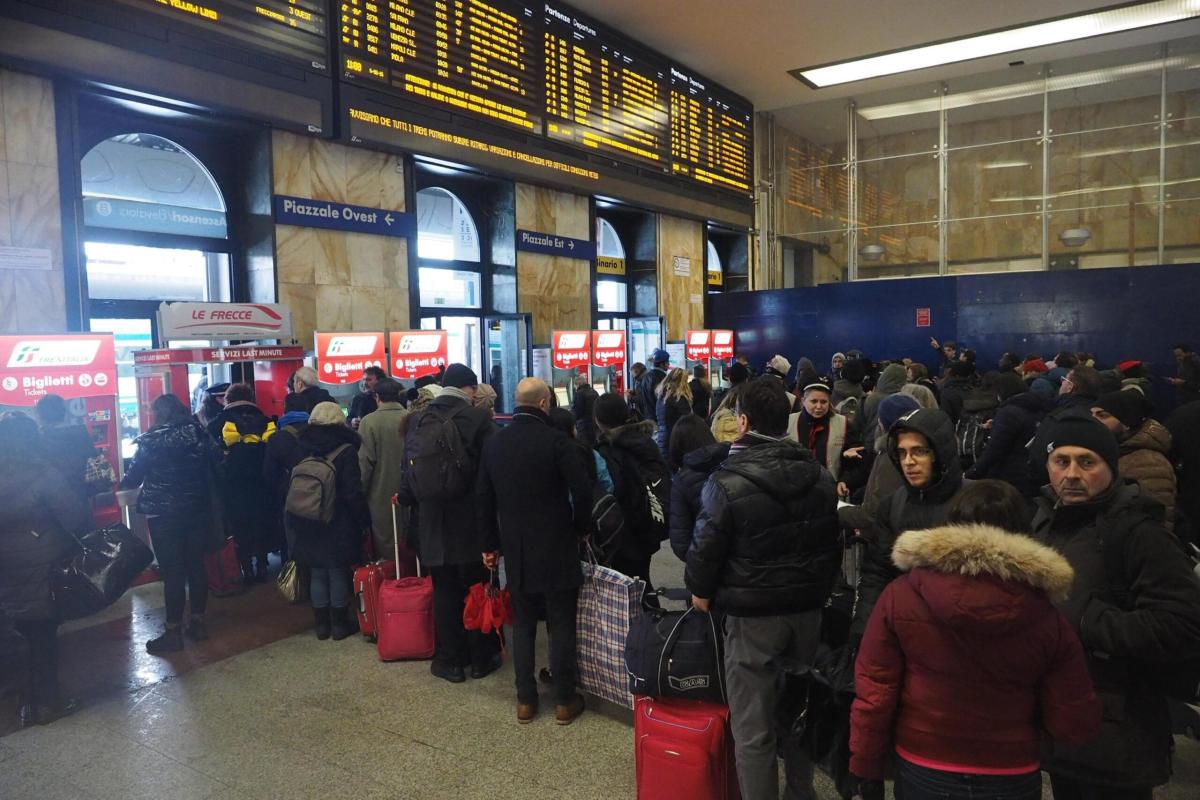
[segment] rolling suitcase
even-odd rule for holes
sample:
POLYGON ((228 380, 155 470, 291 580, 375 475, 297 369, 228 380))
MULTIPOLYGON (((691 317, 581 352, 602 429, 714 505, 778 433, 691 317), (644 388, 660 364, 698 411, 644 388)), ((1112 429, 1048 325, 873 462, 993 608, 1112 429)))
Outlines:
POLYGON ((394 561, 382 561, 370 563, 359 567, 353 572, 353 589, 357 603, 357 614, 360 631, 367 639, 373 641, 377 634, 378 596, 380 587, 390 574, 395 573, 396 565, 394 561))
POLYGON ((658 699, 641 696, 635 702, 635 747, 637 794, 638 800, 673 800, 678 797, 693 800, 739 800, 732 736, 729 730, 729 712, 725 706, 701 701, 673 699, 658 699))
MULTIPOLYGON (((420 561, 416 560, 416 577, 403 577, 397 561, 396 578, 383 581, 378 590, 376 642, 380 661, 433 658, 435 650, 433 603, 433 585, 431 577, 420 575, 420 561)), ((396 510, 397 498, 392 496, 393 527, 397 553, 399 553, 398 529, 396 525, 396 510)))

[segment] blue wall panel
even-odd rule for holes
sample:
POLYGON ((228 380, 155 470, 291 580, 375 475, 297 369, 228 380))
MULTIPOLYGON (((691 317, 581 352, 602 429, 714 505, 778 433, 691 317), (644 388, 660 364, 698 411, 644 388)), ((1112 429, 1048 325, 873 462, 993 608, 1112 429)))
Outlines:
MULTIPOLYGON (((1157 377, 1176 374, 1170 346, 1181 339, 1200 349, 1200 265, 1168 266, 869 281, 798 289, 712 295, 708 326, 737 330, 736 348, 758 368, 777 352, 794 362, 801 355, 809 356, 823 373, 833 353, 857 347, 876 360, 907 355, 932 364, 934 358, 928 339, 954 340, 976 350, 984 368, 993 366, 1004 351, 1037 352, 1048 358, 1061 349, 1095 352, 1101 368, 1131 357, 1147 361, 1157 377), (931 309, 931 328, 916 328, 916 308, 931 309)), ((1162 408, 1173 403, 1169 385, 1159 380, 1157 398, 1162 408)))

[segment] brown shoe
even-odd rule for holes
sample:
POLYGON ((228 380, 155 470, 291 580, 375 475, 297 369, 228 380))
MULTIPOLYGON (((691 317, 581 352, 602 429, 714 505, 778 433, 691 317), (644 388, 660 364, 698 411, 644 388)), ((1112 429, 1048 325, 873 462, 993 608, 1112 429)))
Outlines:
POLYGON ((517 721, 521 724, 527 724, 532 722, 537 712, 537 704, 532 704, 517 703, 517 721))
POLYGON ((576 694, 572 701, 566 705, 556 705, 555 714, 555 722, 559 725, 569 725, 584 712, 584 700, 581 695, 576 694))

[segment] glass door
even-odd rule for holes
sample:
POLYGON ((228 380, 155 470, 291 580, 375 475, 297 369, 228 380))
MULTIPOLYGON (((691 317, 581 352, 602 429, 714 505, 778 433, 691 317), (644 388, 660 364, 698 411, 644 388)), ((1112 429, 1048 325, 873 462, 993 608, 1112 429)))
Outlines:
POLYGON ((94 332, 106 332, 114 335, 117 368, 119 429, 118 436, 122 458, 130 458, 134 452, 133 440, 141 433, 138 410, 138 395, 134 369, 134 355, 136 351, 152 348, 156 337, 156 318, 149 308, 139 308, 139 303, 92 301, 90 305, 90 330, 94 332))
POLYGON ((485 375, 481 375, 481 380, 489 383, 497 393, 496 414, 511 415, 515 407, 515 392, 517 384, 521 379, 532 375, 531 314, 511 314, 485 317, 484 322, 487 338, 484 354, 485 375))
POLYGON ((652 367, 651 356, 654 350, 665 347, 665 330, 664 317, 660 316, 650 317, 632 317, 627 320, 628 366, 640 362, 648 368, 652 367))
POLYGON ((440 315, 430 315, 421 318, 421 330, 445 330, 447 334, 447 363, 462 363, 472 369, 482 382, 486 378, 481 369, 480 353, 481 349, 481 320, 478 316, 440 315))

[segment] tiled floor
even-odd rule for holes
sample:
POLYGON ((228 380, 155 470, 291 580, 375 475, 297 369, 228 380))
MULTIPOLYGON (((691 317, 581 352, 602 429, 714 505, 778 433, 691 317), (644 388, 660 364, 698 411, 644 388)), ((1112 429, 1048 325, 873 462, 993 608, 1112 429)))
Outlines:
MULTIPOLYGON (((103 619, 63 629, 64 683, 85 697, 86 707, 72 718, 0 738, 0 798, 7 800, 91 799, 222 800, 237 798, 385 798, 392 800, 563 798, 632 799, 635 795, 630 712, 594 700, 578 723, 562 729, 546 711, 530 726, 515 724, 511 667, 485 679, 455 686, 430 677, 427 663, 381 664, 372 646, 357 637, 339 643, 318 641, 307 631, 308 613, 282 604, 271 587, 258 587, 243 597, 212 601, 212 642, 169 660, 148 658, 140 646, 161 620, 161 594, 156 586, 138 587, 103 619)), ((1200 790, 1200 746, 1181 740, 1176 779, 1160 798, 1195 797, 1200 790)), ((678 564, 661 556, 655 563, 656 584, 681 586, 678 564)), ((0 655, 0 677, 12 674, 12 660, 0 655)), ((835 797, 827 781, 817 782, 822 798, 835 797)))

